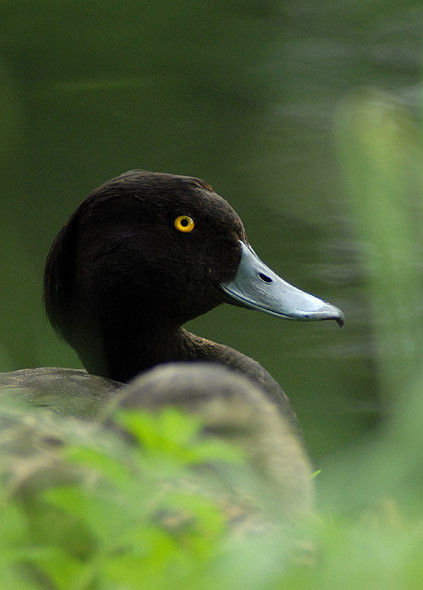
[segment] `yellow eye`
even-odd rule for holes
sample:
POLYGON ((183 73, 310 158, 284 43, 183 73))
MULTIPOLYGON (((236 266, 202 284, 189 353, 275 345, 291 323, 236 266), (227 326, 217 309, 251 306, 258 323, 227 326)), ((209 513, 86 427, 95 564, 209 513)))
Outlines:
POLYGON ((190 217, 186 215, 181 215, 176 218, 174 222, 174 227, 179 231, 185 233, 191 232, 194 228, 195 224, 194 220, 190 217))

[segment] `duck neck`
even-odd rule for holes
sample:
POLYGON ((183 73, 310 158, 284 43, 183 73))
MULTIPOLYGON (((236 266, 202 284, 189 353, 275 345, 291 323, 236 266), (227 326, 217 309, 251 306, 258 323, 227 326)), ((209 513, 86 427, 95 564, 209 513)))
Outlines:
POLYGON ((196 358, 195 348, 192 343, 189 332, 178 326, 156 326, 153 327, 143 326, 142 330, 120 333, 113 330, 113 336, 104 335, 103 348, 100 361, 96 361, 94 366, 83 361, 88 371, 122 382, 127 382, 138 374, 151 368, 158 364, 173 361, 181 361, 192 360, 196 358))

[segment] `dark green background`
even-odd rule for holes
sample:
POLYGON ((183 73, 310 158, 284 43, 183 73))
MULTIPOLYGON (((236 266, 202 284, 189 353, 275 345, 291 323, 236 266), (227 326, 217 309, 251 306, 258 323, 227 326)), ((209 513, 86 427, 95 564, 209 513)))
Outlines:
POLYGON ((272 317, 227 306, 191 323, 194 332, 230 345, 259 360, 281 384, 295 403, 311 453, 319 466, 336 448, 353 443, 379 419, 381 394, 376 366, 373 315, 378 311, 369 307, 352 204, 344 183, 333 134, 333 120, 340 101, 363 85, 385 90, 412 110, 417 102, 421 68, 423 10, 414 2, 306 1, 214 1, 65 1, 11 0, 0 4, 0 166, 1 170, 0 263, 0 370, 50 365, 79 366, 77 358, 67 346, 59 343, 44 319, 41 302, 43 264, 52 239, 79 201, 101 182, 130 168, 141 168, 203 177, 234 206, 244 221, 251 242, 263 260, 291 282, 341 307, 346 315, 346 327, 340 331, 334 323, 301 324, 280 321, 272 317))

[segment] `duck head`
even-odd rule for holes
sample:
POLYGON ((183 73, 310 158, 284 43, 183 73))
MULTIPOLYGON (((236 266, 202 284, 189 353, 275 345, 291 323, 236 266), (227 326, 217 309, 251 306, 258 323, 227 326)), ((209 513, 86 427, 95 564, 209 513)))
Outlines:
POLYGON ((184 350, 172 351, 172 335, 186 322, 225 302, 262 311, 279 317, 304 321, 334 319, 342 326, 342 312, 335 307, 288 284, 261 261, 249 245, 242 222, 230 205, 205 182, 196 178, 134 170, 110 180, 92 192, 79 206, 59 233, 50 250, 46 264, 44 294, 47 313, 53 326, 76 349, 88 371, 123 381, 162 360, 178 360, 178 353, 184 359, 184 350), (113 369, 118 350, 132 368, 126 372, 113 369))

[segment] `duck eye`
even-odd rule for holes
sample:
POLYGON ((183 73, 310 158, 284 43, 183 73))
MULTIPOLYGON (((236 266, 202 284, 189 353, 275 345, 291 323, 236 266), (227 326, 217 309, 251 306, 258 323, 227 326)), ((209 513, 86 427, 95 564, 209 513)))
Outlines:
POLYGON ((181 215, 176 218, 174 222, 174 227, 179 231, 185 233, 191 232, 194 228, 195 224, 194 220, 190 217, 186 215, 181 215))

